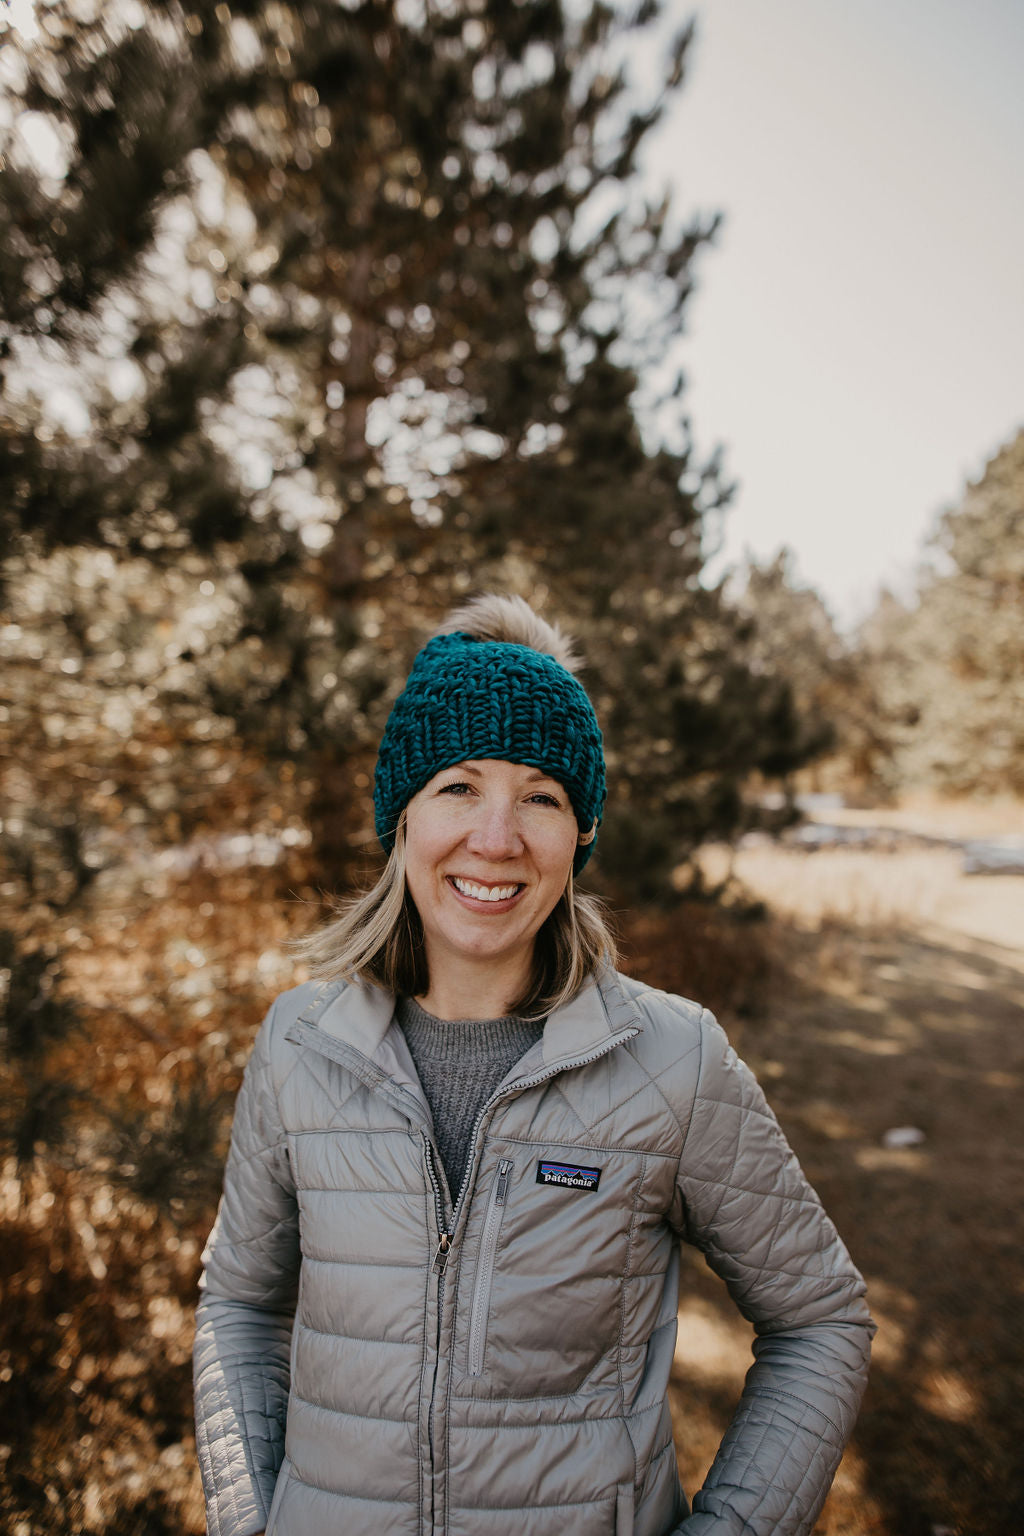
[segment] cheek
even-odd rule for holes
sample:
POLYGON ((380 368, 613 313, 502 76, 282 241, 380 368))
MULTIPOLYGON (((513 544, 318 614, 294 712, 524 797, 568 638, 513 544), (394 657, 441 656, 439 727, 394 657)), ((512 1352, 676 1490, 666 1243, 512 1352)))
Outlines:
POLYGON ((438 857, 438 851, 434 844, 436 840, 425 834, 422 829, 416 829, 410 821, 406 841, 406 884, 414 899, 421 894, 425 894, 432 880, 438 857))
POLYGON ((407 814, 406 835, 406 860, 408 866, 415 866, 421 870, 432 867, 441 858, 453 839, 451 817, 434 813, 429 809, 417 806, 412 801, 407 814))
POLYGON ((568 881, 577 846, 577 830, 575 820, 570 828, 564 829, 558 837, 552 838, 545 851, 544 868, 545 874, 557 888, 559 896, 568 881))

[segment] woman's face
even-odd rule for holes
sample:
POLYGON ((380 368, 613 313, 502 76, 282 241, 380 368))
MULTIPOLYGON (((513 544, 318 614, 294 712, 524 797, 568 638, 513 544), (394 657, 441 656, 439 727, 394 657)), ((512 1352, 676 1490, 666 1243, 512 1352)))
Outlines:
POLYGON ((408 804, 406 826, 406 882, 423 924, 429 969, 433 980, 439 967, 483 961, 528 974, 535 936, 566 887, 576 850, 578 827, 569 797, 560 784, 536 768, 485 758, 441 770, 408 804))

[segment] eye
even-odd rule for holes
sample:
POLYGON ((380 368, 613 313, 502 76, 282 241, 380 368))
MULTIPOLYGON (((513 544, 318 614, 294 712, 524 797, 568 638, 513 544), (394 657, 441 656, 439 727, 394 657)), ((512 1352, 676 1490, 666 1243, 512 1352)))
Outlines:
POLYGON ((437 793, 459 797, 471 793, 472 788, 466 781, 454 781, 439 786, 437 793))
POLYGON ((536 791, 529 797, 530 802, 553 807, 557 809, 562 809, 560 800, 556 796, 544 791, 536 791))

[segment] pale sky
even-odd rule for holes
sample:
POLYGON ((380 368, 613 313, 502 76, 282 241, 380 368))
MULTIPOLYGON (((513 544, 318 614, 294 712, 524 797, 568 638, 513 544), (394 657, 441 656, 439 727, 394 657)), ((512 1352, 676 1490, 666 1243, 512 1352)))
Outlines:
MULTIPOLYGON (((725 558, 768 557, 784 542, 796 551, 800 571, 846 623, 865 610, 879 582, 907 584, 934 514, 959 499, 965 481, 1024 421, 1024 5, 1020 0, 796 0, 701 0, 689 77, 649 158, 651 177, 674 184, 680 210, 722 208, 728 217, 716 245, 701 257, 682 358, 690 383, 686 400, 701 447, 725 443, 727 468, 741 486, 727 521, 725 558)), ((681 22, 694 12, 686 0, 668 0, 667 10, 681 22)))

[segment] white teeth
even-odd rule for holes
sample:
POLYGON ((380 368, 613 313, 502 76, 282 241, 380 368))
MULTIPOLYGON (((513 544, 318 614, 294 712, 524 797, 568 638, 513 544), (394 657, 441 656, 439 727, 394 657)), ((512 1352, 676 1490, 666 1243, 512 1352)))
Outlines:
POLYGON ((507 899, 515 895, 519 888, 519 883, 503 886, 487 887, 456 877, 452 877, 453 883, 460 892, 475 899, 486 901, 497 901, 507 899))

